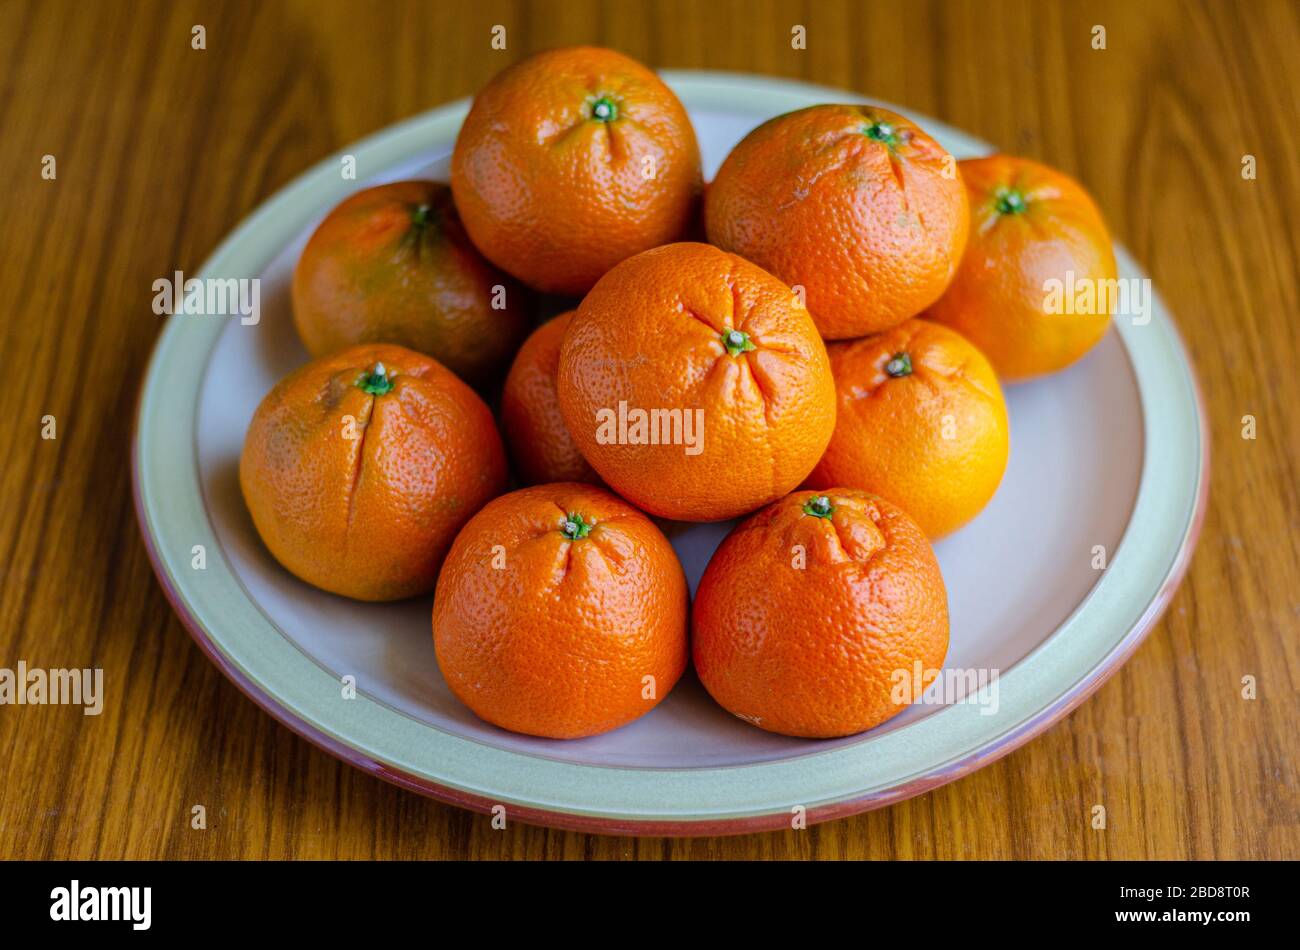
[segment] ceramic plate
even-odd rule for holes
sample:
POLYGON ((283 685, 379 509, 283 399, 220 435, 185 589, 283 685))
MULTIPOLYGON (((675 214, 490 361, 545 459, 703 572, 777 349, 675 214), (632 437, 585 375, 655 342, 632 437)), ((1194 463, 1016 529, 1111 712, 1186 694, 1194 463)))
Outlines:
MULTIPOLYGON (((194 638, 224 673, 259 705, 298 733, 363 770, 434 797, 485 812, 504 805, 508 819, 608 833, 708 834, 788 827, 796 813, 813 822, 885 805, 957 778, 1005 754, 1052 724, 1097 688, 1131 654, 1159 615, 1185 569, 1203 511, 1207 481, 1207 441, 1196 383, 1172 321, 1157 298, 1147 315, 1119 314, 1106 338, 1082 362, 1049 379, 1007 388, 1013 442, 1009 467, 996 498, 972 524, 935 546, 951 599, 951 669, 999 671, 995 687, 978 703, 919 703, 873 731, 837 741, 810 741, 765 734, 716 707, 690 673, 651 714, 611 734, 565 743, 510 734, 483 723, 456 701, 441 678, 431 643, 430 597, 392 605, 363 605, 320 592, 291 577, 262 548, 241 500, 236 472, 243 436, 257 403, 278 379, 307 359, 292 329, 288 294, 292 265, 318 219, 346 195, 366 185, 408 177, 447 178, 450 152, 468 103, 460 101, 398 124, 327 159, 269 200, 230 235, 194 277, 261 277, 261 320, 246 326, 236 317, 168 316, 141 392, 134 450, 134 483, 139 520, 159 579, 194 638), (356 158, 357 181, 342 180, 340 158, 356 158), (344 698, 343 680, 355 676, 356 698, 344 698)), ((851 93, 769 78, 671 71, 664 76, 684 101, 698 131, 708 178, 742 135, 771 116, 823 101, 863 101, 851 93)), ((673 539, 693 587, 728 524, 687 527, 673 539)), ((994 147, 921 115, 910 115, 959 158, 990 153, 994 147)), ((1119 249, 1121 277, 1144 277, 1128 254, 1119 249)))

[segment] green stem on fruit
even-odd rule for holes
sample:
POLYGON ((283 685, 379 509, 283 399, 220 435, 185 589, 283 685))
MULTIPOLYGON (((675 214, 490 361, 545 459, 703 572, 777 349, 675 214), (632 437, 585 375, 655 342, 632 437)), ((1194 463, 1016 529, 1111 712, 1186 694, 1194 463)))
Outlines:
POLYGON ((999 214, 1007 215, 1024 213, 1027 209, 1027 204, 1023 193, 1013 188, 1004 186, 997 189, 994 196, 994 207, 999 214))
POLYGON ((905 352, 898 352, 885 365, 885 371, 890 377, 899 378, 907 376, 911 374, 913 370, 912 362, 909 354, 905 352))
POLYGON ((755 351, 756 347, 746 332, 728 328, 724 328, 721 338, 729 354, 735 356, 743 352, 755 351))
POLYGON ((382 362, 376 362, 370 371, 359 378, 356 385, 368 394, 377 396, 386 394, 394 388, 393 376, 382 362))
POLYGON ((603 122, 612 122, 618 118, 618 108, 615 102, 607 96, 602 96, 595 101, 592 105, 591 113, 593 119, 603 122))
POLYGON ((560 529, 566 539, 575 540, 586 538, 589 534, 593 525, 585 522, 581 514, 571 512, 561 524, 560 529))
POLYGON ((873 140, 884 144, 891 150, 898 147, 900 140, 892 125, 879 121, 874 121, 862 129, 863 133, 873 140))
POLYGON ((802 509, 805 514, 816 517, 828 519, 832 517, 835 509, 827 496, 822 495, 813 497, 806 502, 802 509))

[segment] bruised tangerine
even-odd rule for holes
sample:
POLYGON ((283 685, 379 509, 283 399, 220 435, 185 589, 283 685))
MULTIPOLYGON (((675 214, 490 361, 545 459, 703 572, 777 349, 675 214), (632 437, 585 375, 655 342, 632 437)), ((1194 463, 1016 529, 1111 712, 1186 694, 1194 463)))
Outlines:
POLYGON ((431 356, 472 385, 481 386, 500 374, 527 330, 523 287, 485 260, 473 246, 460 221, 448 185, 428 181, 401 181, 364 189, 335 207, 312 234, 295 268, 292 289, 294 321, 300 337, 311 356, 321 357, 359 343, 394 343, 431 356))

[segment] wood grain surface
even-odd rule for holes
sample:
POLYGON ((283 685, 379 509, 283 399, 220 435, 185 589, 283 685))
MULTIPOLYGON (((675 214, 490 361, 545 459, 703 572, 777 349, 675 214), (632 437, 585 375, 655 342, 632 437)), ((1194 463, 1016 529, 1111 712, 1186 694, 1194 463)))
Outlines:
POLYGON ((62 2, 0 2, 0 412, 12 450, 0 465, 0 667, 102 667, 109 687, 104 714, 87 718, 74 706, 0 706, 0 858, 547 858, 1248 858, 1300 856, 1297 699, 1300 694, 1300 253, 1300 5, 1289 0, 1250 2, 632 2, 62 2), (324 156, 393 122, 473 92, 504 64, 543 48, 578 43, 612 45, 657 67, 726 69, 802 78, 899 102, 1076 175, 1095 195, 1117 236, 1151 272, 1187 339, 1208 405, 1214 457, 1210 504, 1197 556, 1168 613, 1128 665, 1067 719, 1017 752, 968 778, 897 806, 803 831, 702 840, 602 838, 516 825, 494 832, 487 818, 425 800, 340 764, 261 712, 207 662, 175 617, 153 576, 131 509, 129 449, 136 392, 161 320, 150 311, 153 279, 196 269, 221 238, 261 201, 324 156), (507 27, 508 50, 489 49, 492 25, 507 27), (791 49, 793 25, 807 27, 807 50, 791 49), (192 25, 206 27, 207 50, 191 49, 192 25), (193 805, 207 808, 207 830, 190 828, 193 805), (57 179, 42 179, 42 156, 56 156, 57 179), (1242 677, 1256 677, 1258 698, 1242 699, 1242 677), (56 417, 57 439, 41 438, 43 416, 56 417), (1089 822, 1095 804, 1108 810, 1104 831, 1089 822), (1106 50, 1091 48, 1095 25, 1106 27, 1106 50), (1257 178, 1242 178, 1245 154, 1256 156, 1257 178), (1256 418, 1256 439, 1242 438, 1244 415, 1256 418))

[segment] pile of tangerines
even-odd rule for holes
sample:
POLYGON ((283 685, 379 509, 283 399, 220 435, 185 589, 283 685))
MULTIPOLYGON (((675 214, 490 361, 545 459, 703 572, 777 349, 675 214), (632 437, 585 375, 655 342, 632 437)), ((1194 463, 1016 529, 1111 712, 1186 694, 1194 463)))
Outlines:
POLYGON ((334 208, 309 239, 293 276, 293 319, 313 360, 277 384, 254 413, 241 458, 240 484, 257 530, 273 556, 302 580, 339 595, 375 602, 433 593, 433 642, 447 684, 481 718, 510 730, 558 739, 594 735, 633 721, 663 700, 692 661, 705 688, 727 710, 766 731, 826 738, 861 732, 899 712, 894 671, 941 668, 949 641, 947 594, 929 541, 963 526, 993 497, 1008 460, 1008 417, 999 383, 1054 372, 1080 358, 1105 332, 1109 314, 1052 314, 1045 308, 1045 280, 1115 278, 1111 241, 1093 201, 1069 177, 1027 160, 1001 156, 958 162, 911 120, 872 105, 823 105, 776 117, 747 134, 705 188, 696 137, 682 103, 652 71, 614 51, 579 47, 542 53, 504 70, 476 96, 454 147, 450 185, 411 180, 365 189, 334 208), (665 532, 676 522, 743 518, 713 555, 693 598, 665 532), (568 311, 528 332, 540 298, 568 311))

